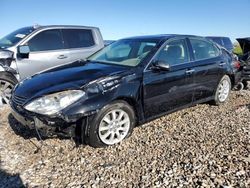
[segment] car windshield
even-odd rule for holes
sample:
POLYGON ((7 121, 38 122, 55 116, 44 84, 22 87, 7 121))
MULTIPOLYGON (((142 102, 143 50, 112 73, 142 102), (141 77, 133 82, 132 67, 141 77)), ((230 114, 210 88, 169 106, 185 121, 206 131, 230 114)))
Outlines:
POLYGON ((19 29, 15 31, 0 39, 0 48, 4 48, 13 46, 23 39, 24 37, 28 35, 35 30, 34 29, 33 27, 25 27, 20 29, 19 29))
POLYGON ((140 40, 127 39, 123 40, 120 40, 109 45, 93 55, 88 58, 88 60, 92 61, 96 61, 104 63, 121 65, 134 67, 138 65, 141 61, 152 49, 152 48, 156 46, 157 42, 156 41, 144 40, 140 40))

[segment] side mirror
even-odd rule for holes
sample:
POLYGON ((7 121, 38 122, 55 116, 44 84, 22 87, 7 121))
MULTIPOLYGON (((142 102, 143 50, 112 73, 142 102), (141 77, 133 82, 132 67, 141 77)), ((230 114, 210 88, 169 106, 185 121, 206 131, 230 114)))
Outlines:
POLYGON ((24 58, 29 58, 30 49, 28 45, 24 45, 22 46, 18 46, 18 53, 19 57, 24 58))
POLYGON ((160 61, 155 61, 153 64, 153 68, 158 70, 162 70, 166 71, 170 70, 170 64, 166 63, 168 62, 160 61))

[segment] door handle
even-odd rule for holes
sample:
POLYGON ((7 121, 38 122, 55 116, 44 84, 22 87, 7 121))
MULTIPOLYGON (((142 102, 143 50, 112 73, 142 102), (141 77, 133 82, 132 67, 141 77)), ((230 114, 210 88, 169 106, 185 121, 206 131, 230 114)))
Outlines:
POLYGON ((221 62, 220 61, 219 66, 222 66, 226 64, 225 62, 221 62))
POLYGON ((189 69, 191 70, 186 70, 186 74, 191 74, 196 71, 193 69, 189 69))
POLYGON ((60 55, 56 58, 60 59, 64 59, 68 57, 64 55, 60 55))

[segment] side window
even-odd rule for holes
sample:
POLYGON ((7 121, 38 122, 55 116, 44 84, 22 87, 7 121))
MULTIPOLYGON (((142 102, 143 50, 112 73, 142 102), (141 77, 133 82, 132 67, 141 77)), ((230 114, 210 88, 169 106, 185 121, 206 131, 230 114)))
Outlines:
POLYGON ((161 49, 161 50, 158 55, 157 54, 156 60, 165 62, 171 65, 175 65, 185 63, 189 61, 188 51, 187 48, 186 43, 184 39, 180 39, 182 40, 175 40, 170 42, 165 45, 163 49, 161 49))
POLYGON ((219 54, 220 53, 218 48, 213 44, 210 42, 204 40, 194 39, 190 39, 191 44, 193 49, 194 56, 196 60, 208 59, 209 58, 217 57, 219 54))
POLYGON ((75 48, 79 48, 90 47, 95 45, 95 43, 92 31, 89 29, 63 29, 62 31, 64 40, 65 42, 66 47, 70 49, 75 48))
POLYGON ((60 30, 56 29, 52 30, 49 30, 43 31, 34 36, 31 40, 28 41, 28 44, 31 52, 42 51, 56 50, 63 49, 63 44, 60 30))

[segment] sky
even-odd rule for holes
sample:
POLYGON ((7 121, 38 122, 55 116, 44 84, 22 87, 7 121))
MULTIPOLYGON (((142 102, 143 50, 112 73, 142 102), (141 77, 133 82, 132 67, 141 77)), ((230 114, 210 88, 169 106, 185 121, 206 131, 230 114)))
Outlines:
POLYGON ((37 24, 42 25, 49 25, 53 24, 95 26, 100 28, 104 39, 109 40, 115 40, 131 36, 158 34, 190 34, 204 36, 212 35, 215 36, 227 36, 234 40, 239 37, 250 37, 250 0, 159 0, 0 0, 0 38, 9 33, 21 27, 37 24))

